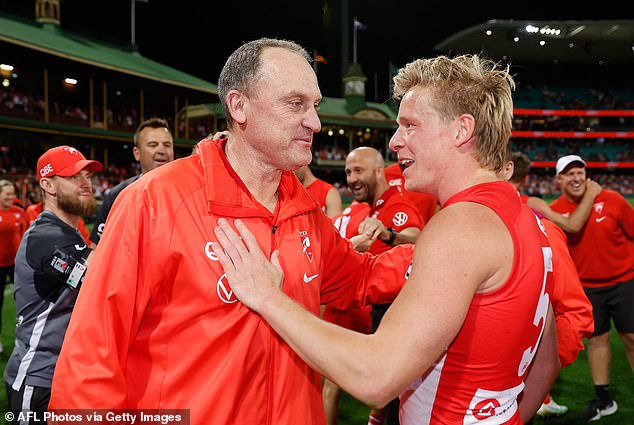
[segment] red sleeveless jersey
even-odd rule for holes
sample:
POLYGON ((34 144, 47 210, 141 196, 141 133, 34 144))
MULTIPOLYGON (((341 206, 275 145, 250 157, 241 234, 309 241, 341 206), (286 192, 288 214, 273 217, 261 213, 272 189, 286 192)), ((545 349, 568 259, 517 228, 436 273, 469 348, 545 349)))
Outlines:
POLYGON ((461 191, 449 199, 444 207, 460 202, 474 202, 489 207, 502 219, 512 237, 514 248, 514 261, 509 278, 501 287, 489 293, 475 294, 462 328, 443 356, 401 395, 400 419, 403 425, 420 424, 521 424, 517 399, 524 387, 524 378, 536 352, 544 328, 552 285, 552 257, 548 241, 539 221, 526 205, 521 202, 517 191, 507 182, 491 182, 477 185, 461 191))

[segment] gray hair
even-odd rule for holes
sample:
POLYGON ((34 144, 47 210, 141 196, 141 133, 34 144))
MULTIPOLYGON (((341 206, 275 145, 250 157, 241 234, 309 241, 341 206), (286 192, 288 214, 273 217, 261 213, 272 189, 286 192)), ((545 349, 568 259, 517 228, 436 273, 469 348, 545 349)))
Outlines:
POLYGON ((232 53, 227 60, 220 74, 218 85, 219 95, 228 127, 231 128, 233 121, 229 112, 226 98, 228 93, 232 90, 238 90, 248 96, 253 94, 251 93, 253 82, 258 80, 262 63, 260 59, 263 51, 267 48, 283 48, 296 53, 305 58, 309 64, 312 64, 312 59, 305 49, 294 41, 266 38, 261 38, 246 43, 241 46, 232 53))

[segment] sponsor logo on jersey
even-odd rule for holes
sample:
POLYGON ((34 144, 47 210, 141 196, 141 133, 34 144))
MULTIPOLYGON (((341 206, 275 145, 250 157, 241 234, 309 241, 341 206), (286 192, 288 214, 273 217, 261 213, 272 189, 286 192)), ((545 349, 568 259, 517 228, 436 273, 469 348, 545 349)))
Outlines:
POLYGON ((403 212, 397 212, 394 216, 392 220, 395 226, 398 227, 405 225, 408 220, 408 216, 407 213, 403 212))
POLYGON ((479 420, 483 420, 492 417, 496 416, 496 409, 500 407, 499 401, 495 399, 489 399, 478 402, 473 410, 473 416, 479 420))
POLYGON ((603 217, 599 217, 594 220, 598 223, 604 220, 604 218, 605 220, 607 216, 601 216, 603 217))
POLYGON ((230 304, 237 302, 237 299, 234 294, 229 284, 225 273, 217 280, 217 294, 220 300, 225 303, 230 304))
POLYGON ((205 254, 210 260, 215 261, 219 261, 218 257, 217 257, 213 251, 212 246, 212 242, 207 242, 204 249, 205 254))
POLYGON ((313 250, 312 252, 311 242, 309 237, 307 231, 300 231, 299 234, 302 247, 302 253, 305 254, 309 262, 312 263, 313 261, 313 250))
POLYGON ((87 246, 85 243, 83 246, 79 244, 75 244, 74 246, 77 251, 82 251, 87 248, 87 246))
POLYGON ((388 185, 391 186, 401 186, 402 184, 402 182, 400 178, 396 179, 393 179, 388 182, 388 185))

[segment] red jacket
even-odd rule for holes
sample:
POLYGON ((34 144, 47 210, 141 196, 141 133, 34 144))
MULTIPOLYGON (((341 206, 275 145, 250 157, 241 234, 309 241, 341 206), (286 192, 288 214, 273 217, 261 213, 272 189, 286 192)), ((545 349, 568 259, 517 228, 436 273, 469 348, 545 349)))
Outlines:
POLYGON ((15 206, 11 206, 6 210, 0 210, 0 267, 13 266, 15 263, 15 257, 23 235, 29 225, 24 209, 15 206))
POLYGON ((575 361, 580 350, 584 349, 582 338, 586 338, 592 335, 594 328, 592 306, 586 295, 580 282, 576 268, 567 248, 565 234, 558 226, 546 219, 542 219, 553 253, 553 276, 554 282, 551 300, 555 314, 558 342, 558 350, 561 367, 569 365, 575 361))
POLYGON ((278 248, 284 273, 283 291, 317 315, 321 304, 331 304, 341 308, 393 298, 403 281, 389 265, 389 254, 376 257, 356 253, 337 231, 291 172, 284 172, 278 191, 279 200, 274 214, 254 200, 223 154, 224 142, 203 141, 197 146, 200 154, 180 159, 150 172, 118 196, 108 220, 109 228, 119 230, 106 233, 96 250, 75 307, 56 368, 49 409, 130 408, 191 409, 191 425, 226 424, 324 424, 320 375, 305 364, 262 318, 237 301, 209 244, 217 240, 213 230, 219 217, 241 218, 255 235, 266 255, 278 248), (387 288, 362 286, 367 275, 387 288))

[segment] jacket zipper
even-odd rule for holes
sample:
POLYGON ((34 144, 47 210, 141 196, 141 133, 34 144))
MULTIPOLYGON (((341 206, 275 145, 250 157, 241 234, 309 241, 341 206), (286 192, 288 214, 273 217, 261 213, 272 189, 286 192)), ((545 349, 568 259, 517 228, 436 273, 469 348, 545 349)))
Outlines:
MULTIPOLYGON (((268 401, 266 423, 268 425, 272 424, 274 396, 274 379, 273 379, 275 368, 275 352, 276 340, 275 333, 268 323, 267 325, 270 331, 270 351, 269 366, 268 397, 268 401)), ((277 225, 273 225, 271 230, 272 234, 271 240, 271 244, 269 252, 272 253, 275 248, 275 244, 276 232, 279 226, 277 225)))

